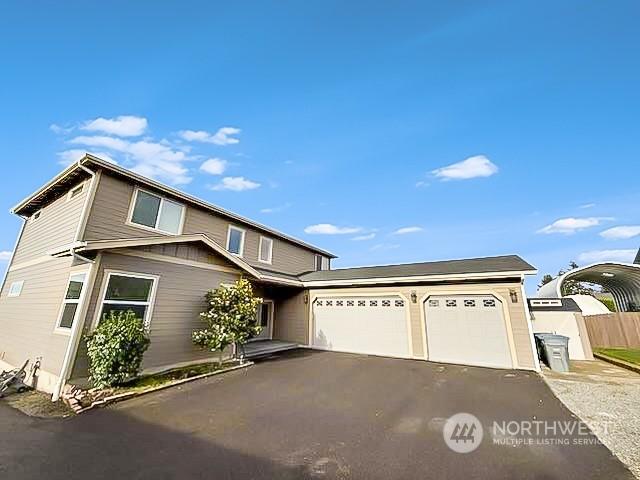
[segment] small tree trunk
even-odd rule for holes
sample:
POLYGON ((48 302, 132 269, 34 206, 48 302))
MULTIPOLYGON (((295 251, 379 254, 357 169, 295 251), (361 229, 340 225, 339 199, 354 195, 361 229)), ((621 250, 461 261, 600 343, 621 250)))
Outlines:
POLYGON ((223 349, 219 350, 219 360, 218 364, 220 368, 221 367, 223 362, 223 349))

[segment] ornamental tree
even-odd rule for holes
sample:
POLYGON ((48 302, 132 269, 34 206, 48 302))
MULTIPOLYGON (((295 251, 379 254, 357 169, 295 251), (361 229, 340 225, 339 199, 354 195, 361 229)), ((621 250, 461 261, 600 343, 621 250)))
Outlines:
POLYGON ((205 296, 208 307, 205 312, 200 313, 200 317, 207 326, 203 329, 194 331, 192 335, 193 343, 212 352, 219 351, 221 364, 222 360, 222 352, 231 345, 242 345, 254 336, 259 334, 262 327, 257 324, 256 317, 258 306, 262 303, 262 299, 255 296, 250 282, 245 279, 240 279, 229 287, 222 286, 216 289, 208 291, 205 296))

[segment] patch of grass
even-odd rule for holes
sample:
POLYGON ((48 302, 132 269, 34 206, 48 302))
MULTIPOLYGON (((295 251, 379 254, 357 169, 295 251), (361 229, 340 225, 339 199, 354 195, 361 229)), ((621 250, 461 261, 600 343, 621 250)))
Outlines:
POLYGON ((45 418, 64 418, 75 414, 63 401, 51 402, 51 395, 37 391, 28 391, 23 393, 14 393, 6 396, 2 400, 12 407, 30 416, 45 418))
POLYGON ((594 348, 595 352, 620 360, 622 360, 640 366, 640 349, 613 348, 594 348))
POLYGON ((215 363, 209 363, 180 368, 161 373, 154 375, 150 375, 138 378, 117 389, 119 393, 144 390, 160 386, 172 382, 205 374, 210 373, 237 365, 238 361, 232 361, 221 364, 215 363))

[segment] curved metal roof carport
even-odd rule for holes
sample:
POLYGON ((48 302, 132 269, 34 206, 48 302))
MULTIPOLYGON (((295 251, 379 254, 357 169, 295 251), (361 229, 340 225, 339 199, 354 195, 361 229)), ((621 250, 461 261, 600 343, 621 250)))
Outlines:
POLYGON ((606 288, 613 296, 618 311, 628 311, 632 308, 640 308, 640 264, 636 264, 612 262, 602 262, 578 268, 567 272, 541 287, 537 292, 537 297, 544 298, 562 298, 562 287, 565 281, 571 280, 596 284, 606 288))

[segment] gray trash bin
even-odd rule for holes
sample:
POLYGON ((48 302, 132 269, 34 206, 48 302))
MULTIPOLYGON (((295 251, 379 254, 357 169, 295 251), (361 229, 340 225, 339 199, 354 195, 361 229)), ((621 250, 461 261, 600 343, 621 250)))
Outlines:
POLYGON ((549 334, 544 334, 540 339, 544 352, 545 361, 552 370, 560 372, 569 372, 569 362, 568 347, 569 337, 561 335, 549 334))

